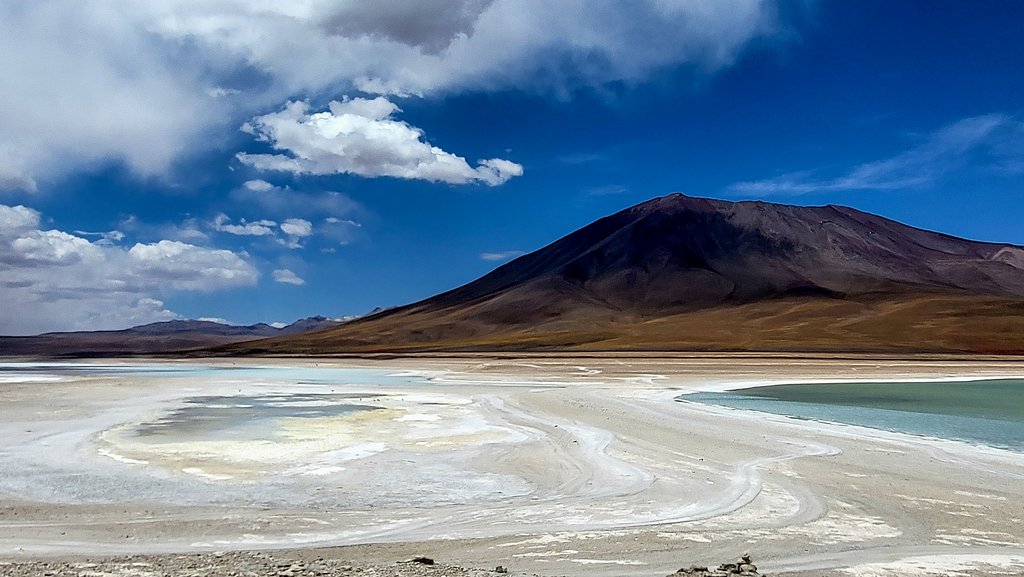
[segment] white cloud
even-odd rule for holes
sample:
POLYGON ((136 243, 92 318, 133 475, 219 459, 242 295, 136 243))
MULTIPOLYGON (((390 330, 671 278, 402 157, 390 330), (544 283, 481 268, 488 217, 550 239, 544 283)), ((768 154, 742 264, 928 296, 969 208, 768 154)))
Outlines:
POLYGON ((726 3, 716 0, 583 0, 567 3, 538 0, 376 0, 299 0, 287 3, 250 2, 245 0, 214 0, 198 3, 175 0, 153 0, 143 3, 124 2, 122 10, 134 20, 169 41, 192 40, 206 59, 217 61, 241 59, 269 75, 278 93, 315 92, 326 87, 357 83, 361 89, 386 94, 414 94, 484 87, 527 87, 548 91, 621 80, 636 81, 663 67, 686 62, 708 71, 729 65, 750 40, 776 32, 774 3, 760 0, 726 3))
POLYGON ((116 244, 120 242, 125 238, 125 234, 121 230, 116 230, 97 232, 84 231, 75 229, 74 234, 85 237, 100 237, 98 243, 107 244, 116 244))
POLYGON ((14 143, 5 143, 0 140, 0 191, 9 190, 19 190, 31 193, 37 192, 38 186, 36 180, 27 174, 25 152, 14 153, 14 143))
POLYGON ((17 238, 10 242, 9 247, 11 251, 7 257, 26 263, 32 263, 66 265, 83 262, 88 263, 94 263, 103 260, 103 250, 100 246, 92 244, 87 240, 58 230, 35 230, 17 238))
POLYGON ((475 22, 483 10, 492 4, 494 0, 421 0, 411 3, 404 0, 376 0, 371 10, 365 3, 342 3, 327 23, 328 29, 350 37, 362 36, 387 40, 421 48, 425 53, 436 54, 448 47, 458 36, 472 33, 475 22))
MULTIPOLYGON (((351 243, 360 235, 361 223, 351 219, 345 219, 331 216, 333 217, 326 217, 318 228, 318 233, 325 237, 334 241, 341 245, 346 245, 351 243)), ((334 252, 331 248, 329 252, 334 252)))
POLYGON ((40 220, 40 216, 38 212, 22 205, 14 206, 0 205, 0 237, 16 235, 16 234, 38 228, 40 220))
POLYGON ((292 271, 288 269, 278 269, 273 271, 273 277, 275 281, 279 283, 290 284, 298 286, 301 286, 305 284, 305 280, 299 277, 292 271))
POLYGON ((348 173, 366 177, 385 176, 460 184, 479 182, 495 186, 523 173, 522 167, 510 161, 499 159, 481 160, 476 168, 471 167, 465 159, 445 151, 422 140, 422 131, 392 117, 400 108, 383 96, 372 99, 358 98, 331 102, 327 111, 311 112, 307 102, 291 102, 280 111, 256 117, 244 129, 287 154, 238 154, 239 161, 260 169, 319 175, 348 173))
POLYGON ((248 222, 243 218, 239 224, 231 224, 231 219, 226 215, 222 213, 216 216, 212 224, 213 228, 218 231, 241 236, 271 236, 275 234, 273 227, 278 226, 275 221, 264 219, 248 222))
POLYGON ((145 176, 163 174, 182 150, 194 144, 196 135, 221 122, 224 107, 216 106, 200 89, 206 65, 183 66, 170 43, 146 30, 146 25, 127 15, 118 3, 85 3, 69 0, 56 2, 0 5, 0 96, 0 188, 34 191, 40 178, 55 178, 73 169, 115 159, 123 161, 134 171, 145 176))
POLYGON ((280 228, 286 237, 277 239, 279 243, 290 249, 298 249, 303 247, 303 239, 312 235, 313 231, 312 222, 303 219, 291 218, 281 223, 280 228))
POLYGON ((261 193, 270 191, 274 189, 274 185, 264 180, 257 179, 247 181, 243 184, 244 188, 250 191, 261 193))
POLYGON ((731 192, 758 195, 799 195, 811 193, 862 190, 894 190, 930 187, 945 175, 966 165, 974 155, 982 156, 982 162, 997 168, 1004 166, 1015 146, 1024 145, 1024 124, 1000 113, 962 119, 945 126, 928 135, 919 144, 891 157, 858 165, 838 176, 824 178, 819 170, 807 170, 787 173, 768 179, 735 183, 727 189, 731 192))
POLYGON ((325 217, 325 222, 329 224, 345 224, 351 226, 358 227, 362 227, 361 223, 354 221, 350 219, 342 219, 335 217, 325 217))
MULTIPOLYGON (((271 237, 279 244, 291 249, 296 249, 304 247, 303 240, 314 235, 314 227, 311 221, 300 218, 287 218, 280 222, 267 219, 263 219, 252 221, 241 219, 238 224, 231 224, 231 218, 221 212, 209 225, 215 230, 241 236, 271 237)), ((334 229, 339 228, 337 224, 325 220, 327 236, 331 238, 335 236, 334 229)), ((255 194, 267 194, 264 192, 255 192, 255 194)))
POLYGON ((169 240, 163 240, 156 243, 134 245, 128 252, 130 268, 137 276, 136 282, 143 279, 174 289, 208 291, 226 287, 252 285, 256 283, 258 275, 254 267, 240 255, 228 250, 211 249, 169 240))
MULTIPOLYGON (((0 139, 0 189, 34 190, 40 178, 57 179, 64 173, 115 159, 142 175, 161 175, 182 155, 198 153, 197 143, 223 143, 217 132, 294 97, 359 90, 388 95, 436 95, 465 90, 519 89, 567 95, 575 87, 621 81, 638 83, 664 67, 685 63, 708 72, 729 65, 751 40, 775 34, 775 5, 769 1, 665 0, 551 2, 547 0, 377 0, 298 0, 283 3, 243 0, 169 0, 86 2, 75 0, 0 3, 0 139)), ((263 159, 263 164, 289 168, 294 163, 281 157, 263 159)), ((502 169, 493 167, 490 180, 504 178, 502 169)))
POLYGON ((211 291, 254 285, 258 279, 258 273, 245 254, 196 246, 178 241, 164 240, 152 243, 137 243, 127 250, 102 239, 94 241, 63 231, 39 229, 40 213, 28 207, 0 205, 0 302, 0 334, 28 334, 46 331, 116 328, 174 318, 175 314, 164 307, 161 296, 179 291, 211 291))
POLYGON ((312 222, 306 220, 297 218, 290 218, 283 221, 280 225, 281 230, 287 235, 295 237, 307 237, 313 234, 312 222))
POLYGON ((233 324, 227 320, 223 318, 217 317, 201 317, 196 320, 207 322, 211 322, 219 324, 228 325, 233 324))
POLYGON ((525 252, 520 250, 508 250, 510 251, 488 252, 484 252, 479 255, 482 260, 494 262, 507 260, 521 256, 525 254, 525 252))

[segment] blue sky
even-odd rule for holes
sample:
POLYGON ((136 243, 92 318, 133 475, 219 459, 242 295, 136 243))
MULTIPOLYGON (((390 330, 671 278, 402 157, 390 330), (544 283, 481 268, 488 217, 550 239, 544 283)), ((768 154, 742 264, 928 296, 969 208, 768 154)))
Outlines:
POLYGON ((807 205, 844 204, 928 229, 976 239, 1024 244, 1024 3, 1010 1, 664 2, 593 0, 561 4, 537 0, 297 1, 283 8, 241 1, 69 2, 0 4, 0 206, 0 334, 119 327, 172 318, 221 318, 235 323, 284 322, 315 314, 338 317, 413 301, 458 286, 603 216, 653 197, 675 192, 733 200, 752 199, 807 205))

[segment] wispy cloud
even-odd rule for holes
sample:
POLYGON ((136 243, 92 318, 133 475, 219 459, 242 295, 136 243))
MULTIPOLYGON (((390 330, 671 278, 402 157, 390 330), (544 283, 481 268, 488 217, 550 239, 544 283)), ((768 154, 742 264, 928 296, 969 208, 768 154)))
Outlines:
POLYGON ((294 272, 289 269, 278 269, 273 271, 273 277, 276 282, 284 284, 289 284, 297 286, 301 286, 305 284, 305 280, 297 276, 294 272))
POLYGON ((242 219, 240 224, 230 224, 230 218, 225 214, 221 213, 216 216, 212 224, 213 228, 218 231, 241 236, 270 236, 274 235, 274 228, 278 225, 275 221, 263 219, 251 222, 242 219))
POLYGON ((762 180, 735 183, 727 188, 729 192, 761 196, 784 195, 799 195, 811 193, 863 190, 893 190, 927 188, 949 173, 962 168, 977 160, 982 166, 997 167, 1008 162, 1007 151, 1015 148, 1014 141, 1024 142, 1021 122, 1002 114, 990 114, 962 119, 945 126, 928 135, 921 143, 894 156, 858 165, 837 176, 826 176, 823 169, 797 171, 762 180))
POLYGON ((484 252, 479 255, 482 260, 493 262, 504 261, 524 255, 526 252, 519 250, 510 250, 508 251, 484 252))
POLYGON ((226 325, 233 325, 230 321, 220 317, 201 317, 196 320, 207 322, 211 322, 226 325))
POLYGON ((622 194, 629 191, 628 187, 618 184, 609 184, 607 185, 591 187, 586 190, 587 194, 594 196, 605 196, 622 194))
POLYGON ((570 165, 578 165, 607 160, 607 154, 600 152, 576 152, 561 156, 557 159, 559 163, 570 165))

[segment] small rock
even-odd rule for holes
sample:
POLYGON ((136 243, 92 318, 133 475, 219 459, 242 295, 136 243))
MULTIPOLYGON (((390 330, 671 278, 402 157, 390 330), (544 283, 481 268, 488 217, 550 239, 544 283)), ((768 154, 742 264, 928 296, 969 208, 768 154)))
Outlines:
POLYGON ((434 565, 435 561, 431 558, 423 556, 418 556, 406 560, 401 563, 417 563, 427 565, 434 565))
POLYGON ((501 565, 497 565, 499 566, 496 566, 494 571, 497 573, 508 573, 508 569, 501 565))

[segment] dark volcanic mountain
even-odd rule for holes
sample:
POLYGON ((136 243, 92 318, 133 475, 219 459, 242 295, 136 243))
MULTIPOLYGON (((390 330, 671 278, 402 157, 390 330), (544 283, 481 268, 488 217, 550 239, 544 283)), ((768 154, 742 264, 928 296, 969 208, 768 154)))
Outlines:
POLYGON ((417 303, 386 311, 325 331, 223 348, 224 353, 309 353, 435 350, 728 350, 1024 352, 1024 247, 976 242, 918 229, 847 207, 799 207, 759 202, 729 202, 674 195, 651 200, 597 221, 537 251, 514 260, 472 283, 417 303))
POLYGON ((25 356, 65 356, 72 357, 162 353, 203 348, 218 345, 284 335, 293 335, 338 326, 340 322, 324 317, 310 317, 281 328, 277 328, 263 323, 245 326, 230 325, 214 322, 194 320, 175 320, 148 324, 122 330, 106 331, 59 332, 23 337, 0 337, 0 356, 14 355, 25 356))
POLYGON ((535 314, 523 318, 524 309, 542 307, 541 314, 587 304, 641 315, 693 310, 728 303, 737 304, 790 295, 848 297, 907 291, 1024 297, 1024 249, 1006 245, 973 242, 917 229, 849 208, 832 206, 808 208, 755 202, 735 203, 675 195, 652 200, 598 221, 538 251, 522 257, 465 286, 410 307, 414 310, 428 310, 479 302, 501 296, 502 301, 519 300, 511 309, 521 323, 542 320, 535 314))

